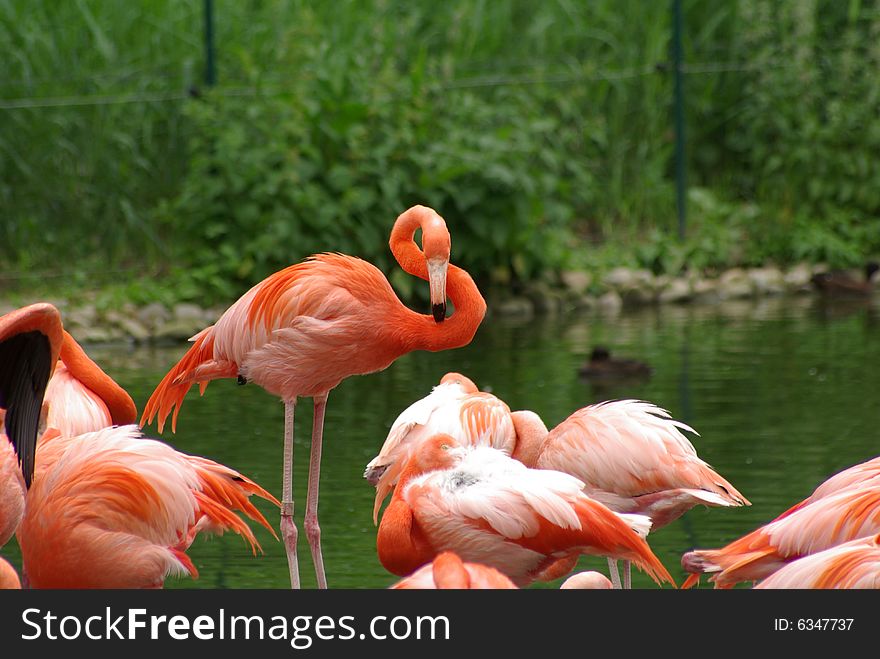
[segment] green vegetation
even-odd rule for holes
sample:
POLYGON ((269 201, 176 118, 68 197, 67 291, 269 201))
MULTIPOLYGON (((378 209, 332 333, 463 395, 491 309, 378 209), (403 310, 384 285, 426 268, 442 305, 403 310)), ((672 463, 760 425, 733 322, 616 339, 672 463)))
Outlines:
POLYGON ((218 86, 203 87, 202 0, 126 3, 80 0, 62 3, 9 0, 0 3, 0 92, 0 242, 5 247, 0 277, 6 288, 73 290, 108 287, 127 299, 227 301, 272 271, 317 251, 333 250, 360 255, 387 271, 403 296, 421 289, 394 269, 385 243, 394 216, 414 202, 438 208, 452 227, 454 260, 474 273, 483 286, 512 286, 553 277, 560 269, 642 265, 660 273, 807 260, 854 267, 880 251, 880 4, 873 2, 739 0, 725 3, 684 0, 689 202, 688 236, 676 238, 669 5, 663 2, 624 1, 430 0, 215 0, 218 86))

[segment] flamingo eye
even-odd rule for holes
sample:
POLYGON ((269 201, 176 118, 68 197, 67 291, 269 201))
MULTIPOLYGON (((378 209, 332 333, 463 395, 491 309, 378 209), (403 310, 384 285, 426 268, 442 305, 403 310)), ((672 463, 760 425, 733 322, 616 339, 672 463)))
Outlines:
POLYGON ((450 446, 449 444, 443 443, 440 447, 443 451, 449 450, 450 446))

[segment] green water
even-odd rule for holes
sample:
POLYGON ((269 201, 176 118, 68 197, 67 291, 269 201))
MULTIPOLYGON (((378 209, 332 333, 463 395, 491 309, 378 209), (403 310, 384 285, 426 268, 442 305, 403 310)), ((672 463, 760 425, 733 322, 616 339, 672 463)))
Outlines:
MULTIPOLYGON (((612 398, 639 398, 652 401, 694 427, 701 435, 691 438, 699 454, 754 503, 747 509, 696 509, 649 537, 650 546, 680 583, 684 575, 679 563, 681 554, 690 548, 719 546, 773 518, 834 472, 880 453, 880 372, 877 306, 866 303, 828 305, 811 296, 700 306, 650 308, 613 317, 578 315, 523 321, 488 317, 470 346, 452 352, 408 354, 381 373, 350 378, 330 394, 326 418, 320 513, 326 571, 330 588, 383 588, 397 580, 378 563, 371 515, 373 490, 362 478, 363 466, 377 453, 396 414, 413 401, 424 396, 446 371, 457 370, 507 402, 512 409, 530 409, 540 414, 550 428, 584 405, 612 398), (609 345, 615 354, 643 359, 655 368, 650 379, 602 388, 578 378, 577 369, 595 343, 609 345)), ((176 435, 166 428, 163 438, 182 451, 204 455, 234 467, 280 497, 283 404, 254 385, 240 387, 230 380, 211 384, 201 400, 193 389, 182 407, 176 435)), ((199 580, 170 579, 167 588, 281 588, 289 585, 284 548, 260 527, 255 532, 266 553, 254 557, 240 537, 232 535, 196 541, 189 553, 200 572, 199 580)), ((87 351, 132 395, 140 410, 162 376, 186 347, 127 349, 92 346, 87 351)), ((310 399, 303 399, 297 408, 294 488, 299 524, 304 508, 312 411, 310 399)), ((300 533, 300 568, 304 587, 314 587, 315 580, 307 543, 300 533)), ((583 557, 583 568, 605 570, 604 558, 583 557)), ((262 501, 258 505, 277 529, 278 513, 262 501)), ((636 572, 634 587, 653 587, 651 580, 636 572)), ((3 553, 19 564, 14 541, 3 553)), ((154 425, 146 433, 158 436, 154 425)))

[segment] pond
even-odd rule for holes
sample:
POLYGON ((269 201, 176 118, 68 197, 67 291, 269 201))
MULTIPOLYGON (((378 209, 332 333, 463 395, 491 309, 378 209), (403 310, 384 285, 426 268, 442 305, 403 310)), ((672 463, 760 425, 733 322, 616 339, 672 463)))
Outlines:
MULTIPOLYGON (((648 538, 652 548, 679 583, 684 579, 679 557, 693 547, 718 547, 773 518, 835 472, 880 453, 880 344, 877 305, 868 301, 833 304, 811 295, 703 305, 651 307, 609 316, 578 314, 523 320, 487 317, 471 345, 457 351, 407 354, 381 373, 350 378, 330 394, 326 416, 320 512, 325 562, 330 588, 384 588, 397 580, 378 563, 371 512, 374 490, 362 478, 364 466, 378 451, 394 418, 410 403, 426 395, 446 371, 459 371, 507 402, 511 409, 532 409, 552 428, 576 409, 604 399, 635 398, 652 401, 700 433, 690 437, 699 454, 753 502, 750 508, 696 508, 648 538), (614 353, 647 361, 654 369, 649 378, 601 386, 579 377, 578 370, 594 345, 608 345, 614 353)), ((175 435, 167 428, 161 437, 182 451, 204 455, 238 469, 280 497, 283 405, 256 385, 238 386, 232 380, 210 384, 202 399, 192 390, 183 405, 175 435)), ((201 575, 197 580, 170 578, 167 588, 283 588, 289 585, 284 546, 259 526, 255 531, 265 553, 253 556, 244 541, 234 534, 196 541, 189 552, 201 575)), ((123 348, 86 346, 90 356, 131 393, 140 411, 156 384, 186 348, 182 346, 123 348)), ((294 478, 297 522, 300 526, 304 509, 312 410, 310 399, 303 399, 297 409, 294 478)), ((314 587, 315 580, 307 543, 300 533, 300 569, 304 588, 314 587)), ((606 570, 605 559, 583 556, 580 568, 606 570)), ((257 505, 277 529, 278 512, 261 500, 257 505)), ((632 584, 637 588, 656 587, 644 574, 635 571, 632 584)), ((20 562, 14 540, 3 551, 17 567, 20 562)), ((153 424, 146 434, 159 436, 153 424)), ((556 587, 557 582, 532 587, 556 587)))

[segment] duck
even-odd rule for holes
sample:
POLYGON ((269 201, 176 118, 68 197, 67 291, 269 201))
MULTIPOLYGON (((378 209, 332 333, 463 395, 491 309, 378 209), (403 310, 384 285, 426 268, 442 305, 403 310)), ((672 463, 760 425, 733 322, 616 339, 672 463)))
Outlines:
POLYGON ((612 357, 609 349, 604 346, 595 346, 592 351, 589 360, 578 369, 579 375, 586 378, 595 379, 608 379, 642 377, 649 376, 653 371, 652 367, 646 363, 633 359, 612 357))
POLYGON ((873 292, 875 283, 875 274, 880 270, 880 266, 877 262, 871 261, 866 264, 864 270, 864 279, 858 279, 848 272, 843 270, 835 270, 817 273, 811 277, 811 282, 820 292, 826 295, 838 296, 869 295, 873 292))

